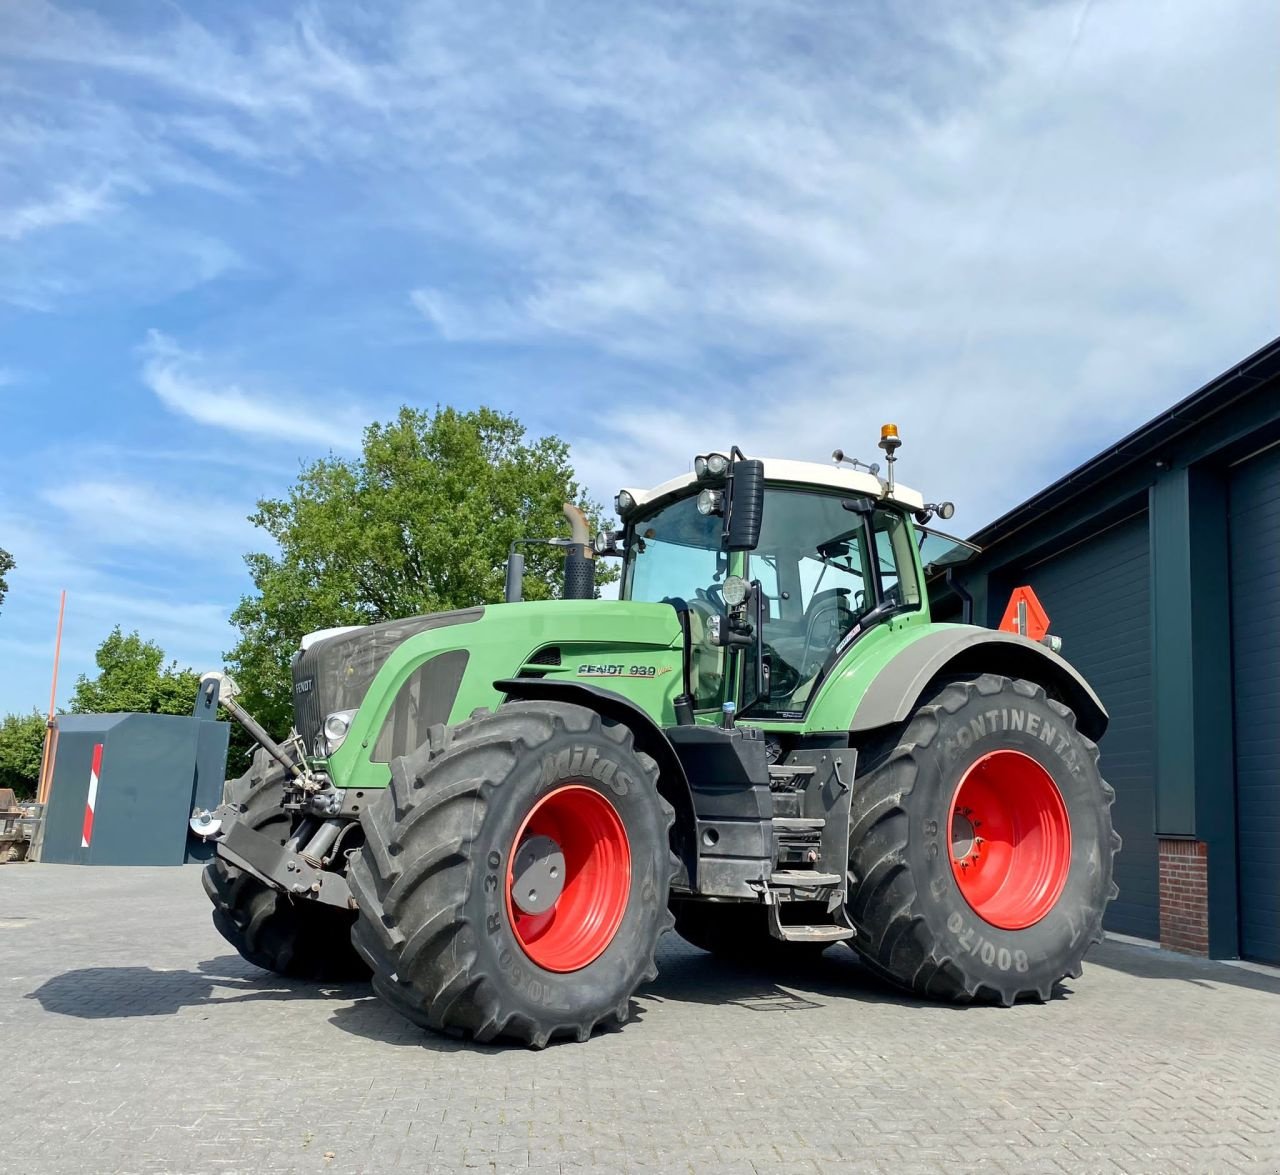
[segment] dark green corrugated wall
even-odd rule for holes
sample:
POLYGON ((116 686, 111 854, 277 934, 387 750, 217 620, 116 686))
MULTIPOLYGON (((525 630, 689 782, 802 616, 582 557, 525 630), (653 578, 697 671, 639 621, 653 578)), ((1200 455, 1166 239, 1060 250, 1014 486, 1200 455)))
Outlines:
POLYGON ((1050 617, 1052 631, 1064 639, 1063 653, 1089 680, 1112 715, 1109 728, 1100 745, 1102 774, 1117 791, 1112 818, 1125 843, 1115 871, 1121 895, 1109 908, 1106 925, 1111 930, 1156 939, 1159 930, 1157 846, 1154 834, 1154 732, 1150 608, 1150 568, 1147 514, 1142 512, 1041 563, 1023 568, 1019 581, 1032 585, 1050 617))
POLYGON ((1280 447, 1243 463, 1232 475, 1230 486, 1230 550, 1233 680, 1241 956, 1280 964, 1280 447))

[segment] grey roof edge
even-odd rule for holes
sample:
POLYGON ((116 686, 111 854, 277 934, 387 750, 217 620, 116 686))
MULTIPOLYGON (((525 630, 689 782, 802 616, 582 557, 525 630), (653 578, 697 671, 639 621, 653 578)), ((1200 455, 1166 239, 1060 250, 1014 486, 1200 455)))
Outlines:
POLYGON ((1277 337, 1194 392, 974 533, 969 541, 988 549, 1022 528, 1028 515, 1070 499, 1137 460, 1153 452, 1280 374, 1280 337, 1277 337))

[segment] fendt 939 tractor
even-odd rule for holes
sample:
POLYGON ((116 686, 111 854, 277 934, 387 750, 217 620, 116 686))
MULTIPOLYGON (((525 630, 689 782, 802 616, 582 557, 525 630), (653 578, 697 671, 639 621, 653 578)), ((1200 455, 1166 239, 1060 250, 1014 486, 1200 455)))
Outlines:
POLYGON ((287 976, 331 979, 370 973, 378 995, 413 1022, 485 1041, 506 1036, 536 1047, 626 1021, 636 989, 656 976, 655 945, 668 928, 711 953, 779 962, 844 941, 878 974, 924 997, 1010 1005, 1022 998, 1046 999, 1062 977, 1077 977, 1114 889, 1112 791, 1099 775, 1096 745, 1108 719, 1094 691, 1049 645, 1017 634, 931 620, 925 582, 932 515, 952 513, 893 481, 897 429, 885 426, 886 478, 872 465, 747 459, 738 449, 696 457, 694 471, 615 499, 623 529, 590 538, 582 514, 570 508, 563 600, 520 603, 521 556, 511 554, 506 603, 310 635, 293 661, 295 732, 279 745, 236 703, 231 679, 210 673, 204 683, 261 744, 247 775, 230 782, 221 808, 192 814, 192 829, 218 842, 204 878, 218 928, 248 961, 287 976), (621 557, 620 599, 594 599, 594 558, 621 557))

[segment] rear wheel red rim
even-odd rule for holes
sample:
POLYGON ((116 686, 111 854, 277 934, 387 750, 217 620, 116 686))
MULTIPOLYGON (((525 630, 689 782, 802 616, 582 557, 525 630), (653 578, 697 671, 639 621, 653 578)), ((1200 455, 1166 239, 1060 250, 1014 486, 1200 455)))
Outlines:
POLYGON ((1071 863, 1071 831, 1063 796, 1051 775, 1038 761, 1019 751, 1004 748, 984 755, 965 772, 954 794, 949 814, 951 866, 958 888, 973 911, 986 922, 1003 930, 1021 930, 1038 922, 1055 906, 1065 886, 1071 863))
POLYGON ((596 960, 613 940, 625 914, 631 883, 631 852, 626 830, 614 806, 602 793, 581 784, 567 784, 547 793, 529 812, 513 840, 506 876, 506 908, 516 938, 527 957, 542 969, 563 973, 579 970, 596 960), (534 844, 544 848, 557 863, 541 874, 544 881, 561 870, 556 851, 562 856, 562 875, 553 878, 560 887, 552 906, 540 912, 528 912, 530 893, 516 894, 517 877, 515 871, 521 848, 534 844))

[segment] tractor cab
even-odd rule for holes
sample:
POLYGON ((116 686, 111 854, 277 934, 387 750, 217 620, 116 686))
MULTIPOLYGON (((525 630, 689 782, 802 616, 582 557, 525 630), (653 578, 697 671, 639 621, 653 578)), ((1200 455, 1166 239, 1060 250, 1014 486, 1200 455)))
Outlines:
POLYGON ((870 470, 796 461, 739 459, 715 454, 695 459, 695 472, 647 491, 625 489, 614 500, 625 527, 604 549, 620 541, 623 560, 622 600, 671 603, 689 618, 689 690, 695 711, 719 711, 730 702, 740 718, 801 719, 823 676, 859 634, 892 617, 913 614, 928 621, 922 569, 915 537, 918 518, 928 510, 920 494, 899 484, 891 487, 870 470), (749 513, 755 525, 732 541, 735 514, 749 513), (736 644, 746 648, 743 672, 735 675, 729 654, 736 644))

